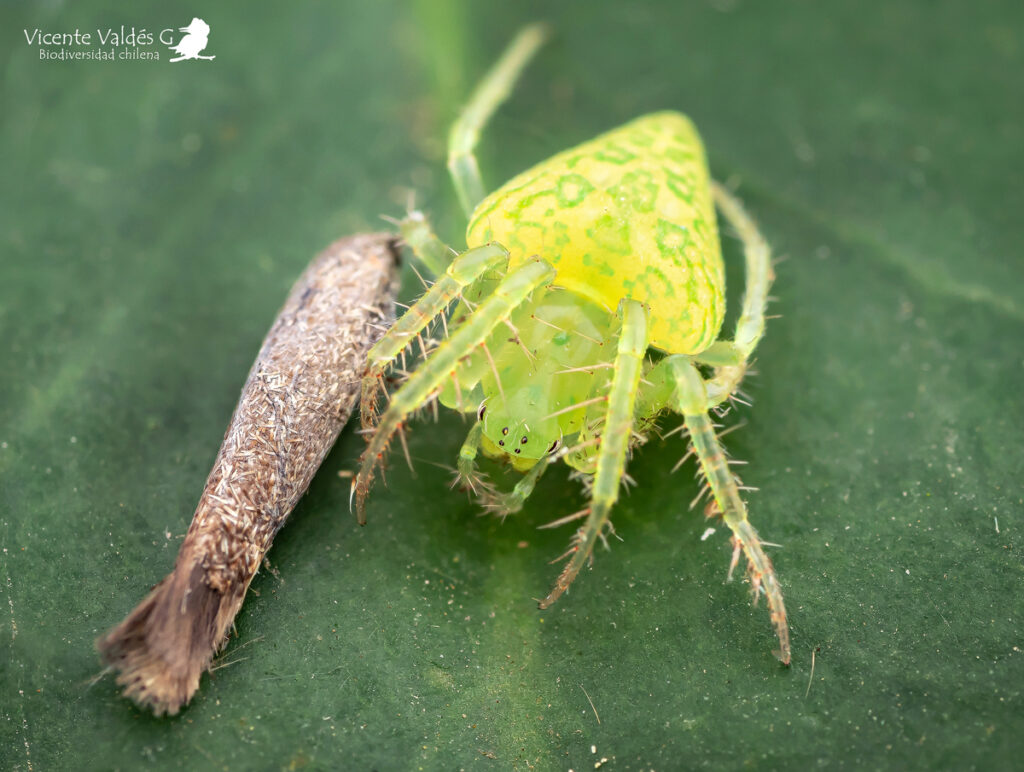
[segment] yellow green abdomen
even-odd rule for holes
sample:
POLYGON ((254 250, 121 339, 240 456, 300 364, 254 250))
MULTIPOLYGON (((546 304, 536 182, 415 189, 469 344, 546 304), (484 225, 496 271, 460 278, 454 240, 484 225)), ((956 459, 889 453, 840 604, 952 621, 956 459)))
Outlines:
POLYGON ((474 211, 466 234, 469 248, 495 240, 510 250, 512 268, 538 254, 557 269, 555 284, 580 294, 614 312, 623 298, 635 299, 649 307, 650 344, 670 353, 696 354, 715 341, 725 312, 724 274, 708 172, 702 144, 690 120, 679 113, 665 112, 645 116, 554 157, 521 174, 487 197, 474 211))

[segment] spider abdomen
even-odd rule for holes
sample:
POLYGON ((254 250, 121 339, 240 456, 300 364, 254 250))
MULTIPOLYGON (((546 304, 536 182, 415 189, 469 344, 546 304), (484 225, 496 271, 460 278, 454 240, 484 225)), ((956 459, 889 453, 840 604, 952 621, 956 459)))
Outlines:
POLYGON ((474 212, 466 234, 469 247, 497 240, 510 251, 510 268, 538 254, 556 267, 556 284, 614 311, 624 297, 649 306, 650 344, 670 353, 698 354, 716 339, 725 313, 724 274, 704 149, 691 120, 676 112, 649 114, 553 157, 510 180, 480 203, 474 212))

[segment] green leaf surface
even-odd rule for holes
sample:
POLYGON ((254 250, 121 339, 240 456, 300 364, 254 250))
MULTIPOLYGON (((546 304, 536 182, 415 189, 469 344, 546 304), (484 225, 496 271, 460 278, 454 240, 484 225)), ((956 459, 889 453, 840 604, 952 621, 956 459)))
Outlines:
MULTIPOLYGON (((1024 16, 1018 3, 709 0, 705 2, 347 3, 100 3, 5 4, 0 11, 0 549, 0 769, 587 769, 774 768, 1010 768, 1024 751, 1020 449, 1024 355, 1024 189, 1017 180, 1024 143, 1024 16), (649 110, 683 109, 702 131, 716 177, 734 180, 780 256, 772 320, 747 389, 754 403, 727 418, 746 423, 727 443, 744 468, 752 520, 769 542, 790 609, 795 659, 788 670, 775 662, 767 610, 750 606, 745 583, 724 583, 730 549, 722 526, 705 542, 691 466, 668 474, 685 449, 678 436, 649 442, 629 466, 637 485, 615 510, 617 541, 549 612, 538 611, 570 532, 535 527, 583 506, 580 490, 561 470, 546 477, 523 513, 502 523, 482 517, 434 462, 453 463, 466 426, 452 414, 412 431, 415 477, 398 461, 372 497, 367 528, 356 527, 338 470, 352 468, 363 440, 348 429, 270 553, 237 620, 237 633, 187 711, 159 720, 125 702, 92 647, 170 569, 249 366, 290 285, 316 251, 340 235, 380 227, 379 214, 400 214, 412 190, 454 245, 463 226, 443 165, 445 130, 474 82, 522 23, 545 17, 556 32, 484 139, 480 161, 489 184, 649 110), (210 63, 157 61, 42 61, 21 30, 176 29, 198 12, 211 24, 210 63)), ((733 301, 743 274, 730 270, 733 301)))

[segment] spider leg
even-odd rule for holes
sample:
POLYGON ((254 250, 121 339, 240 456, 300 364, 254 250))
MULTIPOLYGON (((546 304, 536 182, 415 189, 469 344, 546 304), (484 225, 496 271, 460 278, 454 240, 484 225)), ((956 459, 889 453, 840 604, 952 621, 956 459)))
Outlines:
POLYGON ((582 567, 591 557, 594 546, 608 522, 611 509, 617 499, 624 472, 626 456, 633 430, 635 401, 648 345, 647 312, 638 301, 627 300, 622 303, 623 322, 617 348, 604 423, 602 429, 594 479, 591 489, 590 511, 585 524, 574 534, 569 560, 548 596, 539 602, 542 610, 553 604, 570 585, 582 567))
POLYGON ((746 211, 741 202, 719 183, 712 181, 712 190, 716 204, 743 243, 747 284, 733 342, 717 342, 699 355, 697 360, 716 366, 715 374, 707 384, 707 399, 710 407, 720 404, 735 393, 746 371, 748 360, 762 337, 765 329, 765 311, 770 287, 774 278, 770 248, 753 219, 746 211), (731 361, 714 361, 714 356, 731 356, 731 361))
POLYGON ((682 414, 696 455, 719 512, 732 532, 735 549, 734 564, 740 550, 746 555, 755 603, 762 588, 767 599, 772 621, 780 646, 776 654, 783 663, 789 664, 791 658, 787 618, 782 592, 770 560, 763 550, 760 538, 748 519, 746 507, 740 495, 739 488, 708 414, 709 406, 707 387, 695 365, 686 356, 676 355, 664 358, 645 378, 658 388, 658 384, 670 385, 673 390, 668 398, 669 405, 682 414))
POLYGON ((479 496, 482 505, 486 510, 502 517, 519 512, 533 491, 536 484, 550 462, 551 457, 546 457, 539 460, 515 485, 511 491, 506 493, 493 489, 484 488, 479 496))
POLYGON ((476 469, 476 461, 482 436, 483 424, 478 420, 471 428, 467 435, 466 439, 460 449, 458 457, 455 483, 453 485, 461 484, 475 493, 477 489, 477 485, 480 481, 480 476, 476 469))
MULTIPOLYGON (((524 302, 535 289, 550 284, 555 274, 554 267, 540 259, 530 261, 509 272, 493 291, 462 324, 443 341, 393 395, 361 457, 359 471, 352 484, 359 523, 365 522, 365 503, 377 466, 382 463, 389 441, 410 414, 430 401, 454 372, 460 360, 484 342, 497 326, 503 323, 514 309, 524 302)), ((500 245, 492 244, 478 249, 496 248, 502 255, 507 254, 500 245)), ((458 259, 448 270, 448 277, 457 272, 458 259)), ((388 351, 393 351, 398 342, 391 340, 388 351)), ((385 361, 393 359, 395 351, 385 361)), ((404 317, 395 326, 402 324, 404 317)))
POLYGON ((504 52, 501 57, 478 85, 450 131, 448 166, 460 203, 467 217, 471 215, 476 206, 486 196, 474 151, 482 130, 494 112, 508 97, 512 88, 530 60, 547 37, 547 28, 541 24, 533 24, 522 29, 504 52))
POLYGON ((478 420, 473 424, 459 452, 457 464, 456 474, 451 487, 460 486, 472 493, 478 501, 487 501, 494 495, 495 487, 485 474, 477 470, 476 463, 483 434, 483 423, 478 420))
POLYGON ((368 353, 368 368, 362 380, 360 409, 362 426, 366 430, 376 424, 378 396, 383 387, 383 377, 386 370, 409 344, 441 314, 452 301, 459 297, 464 289, 488 270, 507 262, 508 252, 501 245, 493 243, 468 250, 455 259, 437 282, 395 322, 389 330, 368 353))
POLYGON ((438 277, 443 275, 457 254, 435 234, 426 216, 418 210, 409 211, 397 225, 403 241, 413 252, 415 256, 433 277, 438 277))
POLYGON ((770 247, 755 223, 740 201, 721 184, 712 181, 712 189, 716 204, 725 217, 736 231, 744 246, 746 270, 746 286, 741 315, 737 323, 734 344, 742 354, 744 359, 748 358, 763 336, 765 327, 765 309, 771 284, 774 279, 770 247))
POLYGON ((789 664, 791 657, 787 617, 781 589, 770 560, 762 549, 762 542, 748 520, 746 506, 707 411, 735 394, 746 371, 748 360, 764 333, 766 306, 769 288, 774 278, 769 246, 740 202, 718 183, 711 183, 716 204, 743 242, 747 282, 741 311, 733 341, 718 341, 693 357, 677 355, 665 357, 645 375, 638 399, 638 415, 652 416, 669 407, 681 413, 691 439, 692 451, 697 457, 718 511, 733 533, 734 551, 733 567, 741 551, 746 556, 755 597, 763 589, 780 646, 776 654, 783 663, 789 664), (705 364, 714 367, 714 376, 705 383, 694 363, 705 364))

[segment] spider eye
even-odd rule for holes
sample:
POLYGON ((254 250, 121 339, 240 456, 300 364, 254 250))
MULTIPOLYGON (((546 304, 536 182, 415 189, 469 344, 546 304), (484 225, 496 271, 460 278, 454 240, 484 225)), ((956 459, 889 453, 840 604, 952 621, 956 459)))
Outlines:
POLYGON ((561 444, 561 440, 555 440, 548 449, 546 453, 550 454, 554 452, 559 448, 561 444))
POLYGON ((525 436, 524 435, 521 439, 521 444, 526 444, 528 440, 529 439, 525 436))
POLYGON ((478 420, 483 420, 486 410, 486 406, 485 402, 481 402, 478 408, 477 412, 478 420))

